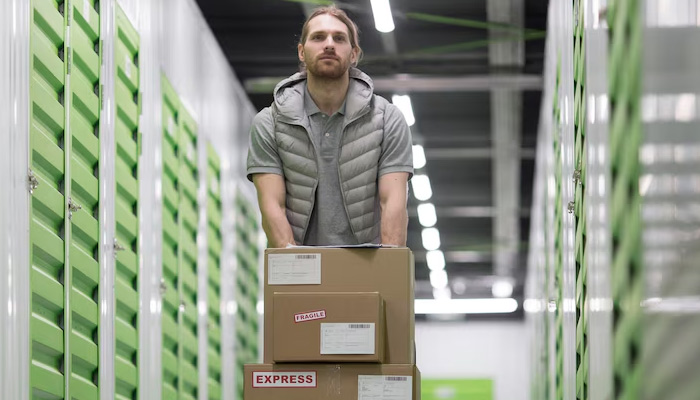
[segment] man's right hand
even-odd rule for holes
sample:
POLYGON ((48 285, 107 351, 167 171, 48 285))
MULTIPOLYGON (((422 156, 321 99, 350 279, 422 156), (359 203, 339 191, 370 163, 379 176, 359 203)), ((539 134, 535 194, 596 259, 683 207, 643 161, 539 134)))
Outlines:
POLYGON ((296 244, 293 235, 291 227, 286 216, 286 190, 284 176, 268 173, 266 174, 254 174, 253 179, 257 192, 258 201, 262 217, 262 225, 267 237, 269 247, 280 248, 287 247, 288 244, 296 244))

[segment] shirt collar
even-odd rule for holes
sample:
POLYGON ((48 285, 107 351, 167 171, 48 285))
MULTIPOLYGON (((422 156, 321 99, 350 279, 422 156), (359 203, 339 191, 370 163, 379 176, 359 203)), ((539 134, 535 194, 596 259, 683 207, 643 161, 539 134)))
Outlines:
MULTIPOLYGON (((304 107, 306 113, 309 117, 318 113, 322 113, 310 95, 306 83, 304 85, 304 107)), ((346 98, 337 112, 338 113, 344 116, 346 111, 346 98)))

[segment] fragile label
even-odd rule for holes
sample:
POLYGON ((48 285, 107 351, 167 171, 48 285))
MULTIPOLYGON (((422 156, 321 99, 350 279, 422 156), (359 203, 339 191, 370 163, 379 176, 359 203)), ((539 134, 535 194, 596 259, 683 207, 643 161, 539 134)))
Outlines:
POLYGON ((295 323, 303 322, 322 319, 326 318, 326 310, 317 310, 319 311, 314 311, 296 314, 294 316, 295 323))
POLYGON ((132 64, 131 59, 128 54, 126 55, 125 56, 124 64, 125 68, 125 73, 128 78, 131 79, 131 66, 132 64))
POLYGON ((367 375, 358 375, 358 400, 412 400, 412 376, 367 375))
POLYGON ((252 386, 256 388, 278 388, 282 387, 291 388, 311 388, 316 387, 317 383, 316 375, 316 371, 291 371, 287 372, 283 371, 263 372, 258 372, 254 371, 253 373, 252 386))
POLYGON ((321 354, 375 354, 375 323, 322 323, 320 328, 321 330, 321 354))
POLYGON ((292 285, 321 284, 321 254, 268 254, 268 285, 292 285))

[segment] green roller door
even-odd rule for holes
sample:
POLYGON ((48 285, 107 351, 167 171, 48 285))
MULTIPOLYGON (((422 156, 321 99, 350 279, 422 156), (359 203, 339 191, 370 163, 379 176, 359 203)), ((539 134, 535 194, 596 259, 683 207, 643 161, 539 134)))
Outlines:
POLYGON ((222 246, 221 224, 222 220, 222 208, 220 190, 221 175, 219 158, 212 146, 208 144, 207 149, 207 207, 208 279, 208 318, 207 322, 208 342, 208 391, 209 399, 217 400, 222 398, 222 387, 221 376, 222 372, 221 355, 221 322, 220 304, 221 270, 220 266, 222 246))
POLYGON ((30 178, 33 182, 31 205, 30 250, 31 320, 30 325, 31 357, 30 385, 32 398, 61 399, 65 396, 64 362, 65 340, 64 332, 65 320, 65 292, 64 287, 66 255, 65 246, 65 178, 65 89, 65 11, 53 0, 34 0, 31 5, 30 60, 31 69, 30 88, 30 178))
POLYGON ((575 133, 574 142, 574 160, 575 170, 574 174, 575 194, 574 207, 573 211, 575 224, 575 272, 576 286, 575 293, 576 315, 576 398, 580 400, 589 399, 588 388, 589 377, 588 370, 588 357, 587 299, 586 283, 587 275, 586 252, 586 170, 587 161, 586 150, 586 132, 585 69, 584 14, 583 1, 576 0, 574 4, 575 27, 574 32, 574 87, 575 98, 574 107, 574 129, 575 133))
POLYGON ((179 180, 180 205, 179 209, 181 226, 180 233, 180 242, 181 248, 179 289, 181 305, 180 334, 180 357, 179 361, 180 371, 180 399, 196 400, 198 391, 198 366, 197 313, 196 309, 197 301, 197 230, 198 226, 197 181, 198 180, 196 143, 196 127, 194 121, 185 110, 181 107, 178 120, 180 157, 179 180))
POLYGON ((641 83, 641 31, 643 22, 640 17, 640 2, 636 0, 620 0, 609 5, 607 17, 609 26, 609 68, 608 72, 611 116, 610 129, 611 193, 612 265, 613 325, 613 361, 614 395, 616 399, 640 399, 641 359, 641 323, 642 315, 640 307, 644 282, 642 268, 640 198, 638 184, 640 172, 639 151, 642 138, 642 129, 640 111, 641 83))
POLYGON ((138 55, 139 57, 139 36, 121 8, 117 4, 116 11, 115 67, 117 75, 115 82, 115 101, 117 117, 115 123, 115 173, 116 193, 115 198, 116 248, 120 250, 116 260, 115 285, 116 308, 115 321, 115 399, 136 399, 138 394, 138 357, 139 337, 137 324, 139 304, 138 284, 139 259, 138 238, 139 230, 138 207, 139 203, 138 160, 140 153, 140 133, 138 124, 140 112, 138 55))
POLYGON ((163 399, 187 399, 196 400, 198 396, 198 359, 197 302, 197 261, 198 207, 197 196, 198 180, 197 157, 197 134, 195 122, 184 108, 170 84, 164 76, 162 80, 163 154, 163 280, 164 288, 162 317, 163 339, 163 399))
POLYGON ((563 221, 562 196, 562 160, 561 137, 561 110, 559 102, 559 92, 561 88, 561 67, 560 56, 558 56, 556 82, 554 92, 553 141, 555 193, 554 200, 554 258, 553 262, 554 272, 554 285, 556 304, 556 310, 554 326, 555 344, 555 395, 558 400, 563 398, 564 363, 563 316, 564 318, 563 301, 563 221))
POLYGON ((33 186, 30 229, 32 269, 31 274, 31 355, 32 363, 30 381, 32 398, 57 399, 93 399, 98 397, 98 356, 99 212, 99 155, 100 77, 99 14, 93 1, 74 3, 71 10, 66 10, 66 3, 49 0, 36 0, 31 2, 31 75, 30 92, 31 114, 30 141, 30 180, 33 186), (71 39, 66 43, 67 33, 71 39))
POLYGON ((238 266, 236 270, 236 301, 238 306, 235 323, 235 342, 237 389, 237 396, 239 400, 243 398, 243 364, 258 362, 258 319, 257 308, 259 281, 258 274, 258 265, 259 251, 257 246, 258 226, 255 216, 256 210, 251 203, 239 194, 235 199, 236 213, 236 257, 238 266))
POLYGON ((179 377, 179 344, 180 340, 179 329, 180 302, 179 295, 179 261, 181 249, 180 240, 180 219, 179 212, 180 194, 178 189, 179 185, 179 163, 178 159, 179 147, 179 135, 178 122, 180 105, 178 97, 167 80, 163 77, 161 84, 163 99, 162 105, 163 137, 162 151, 163 155, 163 173, 162 177, 163 195, 163 203, 162 274, 163 280, 162 315, 163 349, 162 354, 163 378, 162 399, 178 399, 179 377))

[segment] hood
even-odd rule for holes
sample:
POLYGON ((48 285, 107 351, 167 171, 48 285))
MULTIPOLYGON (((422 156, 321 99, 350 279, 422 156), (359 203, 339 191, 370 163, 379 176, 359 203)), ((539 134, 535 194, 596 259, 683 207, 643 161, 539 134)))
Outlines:
MULTIPOLYGON (((274 90, 273 95, 274 100, 273 105, 276 109, 277 113, 288 122, 301 122, 305 116, 304 105, 304 89, 307 76, 306 72, 299 72, 279 82, 274 90)), ((373 83, 370 77, 356 68, 352 67, 348 70, 350 79, 346 101, 346 107, 345 120, 351 120, 363 112, 368 107, 373 95, 373 83)))

